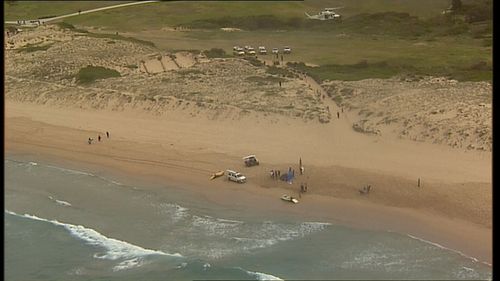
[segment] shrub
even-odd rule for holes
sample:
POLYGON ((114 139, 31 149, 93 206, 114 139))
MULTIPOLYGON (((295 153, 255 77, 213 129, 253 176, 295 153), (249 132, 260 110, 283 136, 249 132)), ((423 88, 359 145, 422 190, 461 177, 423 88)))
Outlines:
POLYGON ((93 66, 89 65, 89 66, 80 69, 76 76, 78 83, 84 84, 88 84, 93 82, 96 80, 100 79, 104 79, 114 77, 119 77, 121 76, 119 72, 115 70, 99 66, 93 66))

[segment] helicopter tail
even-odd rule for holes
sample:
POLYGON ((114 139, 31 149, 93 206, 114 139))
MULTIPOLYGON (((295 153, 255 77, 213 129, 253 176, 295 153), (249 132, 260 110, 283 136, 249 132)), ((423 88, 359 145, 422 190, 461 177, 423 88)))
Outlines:
POLYGON ((309 18, 312 19, 310 18, 314 18, 306 12, 305 11, 305 15, 309 18))

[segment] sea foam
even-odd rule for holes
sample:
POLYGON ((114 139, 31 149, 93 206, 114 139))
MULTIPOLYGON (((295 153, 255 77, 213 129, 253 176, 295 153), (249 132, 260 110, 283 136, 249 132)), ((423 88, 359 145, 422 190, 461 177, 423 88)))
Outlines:
POLYGON ((48 198, 60 205, 64 206, 68 206, 68 207, 72 206, 69 202, 61 200, 56 199, 51 196, 48 196, 48 198))
POLYGON ((247 271, 245 272, 251 276, 256 278, 256 280, 263 280, 261 281, 268 280, 284 280, 276 276, 264 273, 258 272, 247 271))
MULTIPOLYGON (((161 255, 175 257, 182 257, 182 255, 178 253, 172 254, 161 251, 144 248, 116 239, 107 237, 93 229, 84 227, 84 226, 65 223, 60 222, 56 220, 49 220, 28 214, 20 215, 11 211, 5 210, 6 213, 17 216, 39 221, 47 222, 57 226, 63 227, 70 232, 70 234, 80 239, 85 241, 89 244, 105 248, 106 250, 105 254, 101 255, 94 255, 95 258, 114 260, 121 259, 130 259, 152 255, 161 255)), ((126 268, 135 262, 131 260, 126 263, 121 264, 121 268, 126 268)), ((120 263, 117 267, 120 268, 120 263)))
MULTIPOLYGON (((460 251, 454 249, 448 248, 437 243, 426 240, 409 234, 406 235, 411 238, 425 243, 430 244, 439 248, 447 250, 454 252, 475 262, 479 262, 480 261, 476 258, 471 256, 469 256, 460 251)), ((490 266, 492 265, 486 262, 481 262, 484 264, 490 266)))

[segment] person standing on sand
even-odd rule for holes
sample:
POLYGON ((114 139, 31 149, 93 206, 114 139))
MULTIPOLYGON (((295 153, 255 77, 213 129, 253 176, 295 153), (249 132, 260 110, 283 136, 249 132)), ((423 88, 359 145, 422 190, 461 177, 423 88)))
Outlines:
POLYGON ((110 135, 108 131, 106 133, 107 138, 109 138, 110 135))
POLYGON ((281 87, 281 81, 279 81, 279 87, 281 87))
POLYGON ((338 120, 340 117, 339 118, 340 113, 338 111, 337 114, 338 120))
POLYGON ((91 144, 92 140, 89 136, 88 142, 89 146, 91 144))
POLYGON ((100 143, 101 139, 101 136, 99 134, 98 136, 98 140, 100 143))

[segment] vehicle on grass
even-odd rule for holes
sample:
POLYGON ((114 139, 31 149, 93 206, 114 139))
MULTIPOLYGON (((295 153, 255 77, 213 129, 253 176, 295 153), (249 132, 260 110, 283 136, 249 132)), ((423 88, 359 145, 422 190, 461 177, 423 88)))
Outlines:
POLYGON ((265 47, 263 46, 259 46, 258 50, 259 48, 259 54, 263 55, 267 54, 267 51, 265 47))
POLYGON ((232 170, 228 170, 226 171, 228 179, 228 180, 233 181, 239 183, 245 183, 247 178, 240 173, 232 170))
POLYGON ((286 54, 290 54, 291 52, 291 48, 289 46, 285 46, 283 49, 283 53, 286 54))
POLYGON ((233 49, 233 54, 240 56, 246 55, 245 54, 245 52, 243 48, 238 46, 234 46, 233 49))
POLYGON ((324 10, 315 15, 309 15, 306 11, 305 15, 310 19, 319 20, 341 20, 341 15, 337 14, 335 11, 335 10, 343 8, 344 7, 337 7, 333 8, 324 8, 324 10))
POLYGON ((255 155, 248 155, 250 156, 243 157, 244 162, 247 167, 256 166, 254 165, 259 165, 259 162, 255 155))
POLYGON ((272 51, 273 54, 278 54, 279 53, 279 49, 277 48, 273 48, 272 51))
POLYGON ((246 54, 251 55, 255 55, 256 53, 253 47, 248 46, 248 48, 246 48, 246 54))

